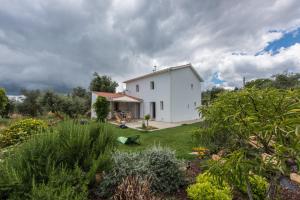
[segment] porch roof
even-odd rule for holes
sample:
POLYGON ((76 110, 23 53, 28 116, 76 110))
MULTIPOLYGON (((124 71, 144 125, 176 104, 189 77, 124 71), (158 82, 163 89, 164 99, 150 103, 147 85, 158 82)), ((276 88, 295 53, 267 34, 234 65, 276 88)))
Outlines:
POLYGON ((101 92, 92 92, 94 93, 98 96, 100 96, 105 97, 108 101, 117 102, 130 102, 137 103, 142 102, 142 99, 137 98, 132 96, 127 95, 123 93, 117 93, 101 92))

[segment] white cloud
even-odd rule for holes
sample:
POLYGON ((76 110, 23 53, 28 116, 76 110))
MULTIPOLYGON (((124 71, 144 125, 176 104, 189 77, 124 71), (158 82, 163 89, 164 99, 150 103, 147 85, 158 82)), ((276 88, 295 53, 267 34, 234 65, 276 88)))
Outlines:
POLYGON ((281 37, 284 31, 292 30, 300 26, 300 1, 290 0, 263 1, 259 0, 247 1, 232 0, 224 1, 199 0, 189 1, 180 1, 112 0, 97 1, 69 0, 65 1, 55 0, 2 0, 0 10, 0 84, 11 90, 17 90, 20 86, 43 87, 51 87, 65 89, 79 85, 87 86, 94 71, 112 76, 112 78, 120 82, 131 77, 151 71, 154 64, 160 68, 185 63, 192 63, 206 81, 206 86, 211 86, 211 76, 217 71, 224 80, 227 87, 240 86, 243 75, 248 79, 269 76, 287 69, 295 71, 299 70, 299 44, 286 49, 273 56, 266 54, 254 56, 255 53, 261 50, 270 42, 281 37))

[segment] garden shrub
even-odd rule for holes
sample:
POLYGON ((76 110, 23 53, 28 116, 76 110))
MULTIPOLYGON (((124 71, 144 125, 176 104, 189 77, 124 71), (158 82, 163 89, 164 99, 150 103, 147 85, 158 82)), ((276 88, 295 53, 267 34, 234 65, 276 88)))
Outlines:
POLYGON ((151 178, 151 191, 155 192, 164 193, 170 193, 175 191, 181 187, 184 183, 184 177, 183 173, 180 169, 181 162, 176 159, 175 152, 169 149, 164 148, 160 147, 152 147, 154 148, 137 153, 131 153, 117 152, 112 156, 113 160, 113 165, 111 170, 104 177, 99 188, 99 191, 102 196, 108 196, 112 194, 120 182, 125 178, 129 176, 138 176, 146 179, 151 178))
POLYGON ((109 113, 109 106, 110 104, 105 97, 99 96, 98 96, 96 100, 96 101, 93 106, 95 110, 97 116, 97 120, 101 122, 104 122, 106 119, 109 113))
POLYGON ((122 180, 122 181, 115 191, 112 199, 115 200, 141 200, 160 200, 160 198, 154 196, 154 194, 151 190, 150 185, 151 187, 151 180, 149 179, 144 179, 140 177, 134 176, 129 176, 122 180))
MULTIPOLYGON (((253 199, 256 200, 260 200, 265 199, 267 191, 268 186, 268 182, 267 181, 264 177, 256 175, 253 175, 249 177, 249 181, 253 195, 253 199)), ((244 186, 240 189, 245 193, 247 193, 247 189, 246 186, 244 186)))
POLYGON ((0 134, 0 148, 1 148, 16 144, 25 140, 32 135, 36 133, 41 129, 46 129, 47 125, 44 121, 36 119, 28 118, 30 119, 26 119, 18 121, 12 124, 7 128, 3 130, 0 134))
POLYGON ((196 134, 199 139, 200 144, 207 147, 217 147, 217 149, 226 149, 227 154, 222 157, 221 161, 213 163, 209 168, 210 173, 214 174, 227 182, 233 187, 240 188, 247 184, 247 193, 249 198, 254 195, 251 187, 251 174, 256 174, 265 177, 270 183, 270 187, 267 194, 271 200, 275 198, 276 185, 279 183, 279 177, 283 175, 289 175, 291 168, 287 164, 288 159, 299 164, 300 152, 300 147, 299 143, 300 137, 299 129, 300 121, 300 89, 285 90, 270 88, 264 89, 248 88, 237 91, 225 92, 221 94, 210 105, 199 108, 202 115, 207 126, 201 128, 196 134), (271 161, 266 160, 264 156, 272 157, 271 161), (222 134, 226 137, 222 139, 222 134))
POLYGON ((224 183, 225 182, 220 183, 207 173, 205 173, 197 176, 195 184, 191 185, 187 188, 187 192, 188 196, 191 200, 231 200, 232 198, 231 190, 228 184, 224 183))
MULTIPOLYGON (((79 180, 90 184, 94 181, 96 172, 103 170, 105 166, 109 164, 108 156, 115 143, 115 139, 109 129, 103 124, 92 124, 88 126, 79 125, 72 122, 63 122, 52 132, 45 130, 43 134, 35 135, 31 139, 16 147, 10 151, 0 164, 0 199, 6 197, 21 195, 32 195, 33 182, 37 188, 34 195, 37 195, 51 186, 54 192, 56 187, 63 186, 67 188, 61 188, 68 190, 69 185, 62 185, 70 180, 73 177, 59 179, 61 182, 55 185, 51 182, 54 169, 59 169, 63 168, 67 172, 57 172, 62 178, 64 174, 71 172, 77 167, 84 173, 84 177, 79 180)), ((83 184, 79 187, 86 187, 88 184, 83 184)), ((80 181, 76 180, 70 185, 80 181)))
POLYGON ((42 199, 47 200, 51 200, 55 199, 60 200, 80 200, 87 199, 88 196, 87 187, 88 182, 85 180, 84 173, 77 165, 74 169, 69 170, 63 167, 57 169, 53 169, 50 174, 48 182, 46 183, 37 184, 33 181, 32 187, 32 191, 30 197, 33 200, 38 200, 42 199))

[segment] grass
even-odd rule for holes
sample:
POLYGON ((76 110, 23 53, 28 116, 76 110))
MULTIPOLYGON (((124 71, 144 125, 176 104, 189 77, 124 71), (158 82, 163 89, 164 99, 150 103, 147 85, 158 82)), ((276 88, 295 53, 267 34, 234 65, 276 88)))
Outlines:
POLYGON ((127 145, 119 144, 117 148, 121 151, 138 151, 143 150, 150 147, 154 145, 160 145, 164 147, 168 147, 174 150, 176 150, 176 154, 178 158, 185 159, 192 159, 196 157, 189 154, 195 146, 192 140, 192 135, 193 131, 200 127, 201 123, 193 123, 195 124, 183 125, 178 127, 159 130, 151 132, 140 131, 128 128, 129 129, 122 129, 114 125, 110 125, 117 137, 122 136, 126 137, 136 135, 140 135, 140 139, 141 145, 127 145))

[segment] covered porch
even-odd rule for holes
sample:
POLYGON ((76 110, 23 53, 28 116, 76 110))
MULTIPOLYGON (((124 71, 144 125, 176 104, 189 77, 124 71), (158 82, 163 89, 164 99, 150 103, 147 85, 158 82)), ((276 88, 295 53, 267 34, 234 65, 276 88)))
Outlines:
MULTIPOLYGON (((109 100, 110 105, 109 109, 110 111, 108 117, 109 120, 114 121, 120 123, 123 121, 129 122, 133 122, 139 119, 140 119, 141 103, 142 105, 143 100, 132 96, 127 95, 123 93, 119 93, 99 92, 92 92, 92 105, 94 104, 98 96, 105 97, 108 102, 109 100)), ((92 117, 96 117, 96 115, 93 109, 92 110, 92 117)))
POLYGON ((123 121, 130 122, 140 119, 140 102, 124 101, 110 101, 110 111, 109 118, 110 120, 114 120, 119 122, 123 121))

